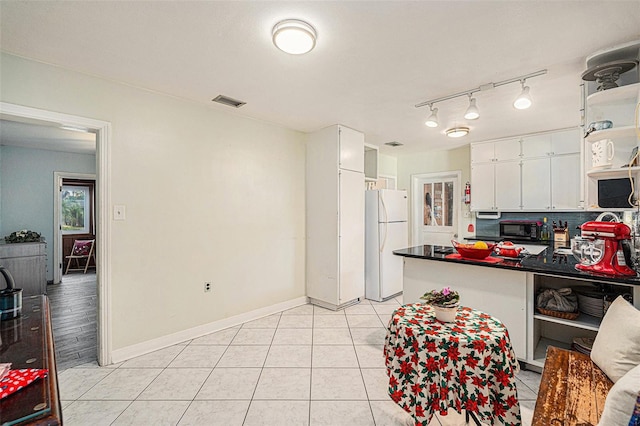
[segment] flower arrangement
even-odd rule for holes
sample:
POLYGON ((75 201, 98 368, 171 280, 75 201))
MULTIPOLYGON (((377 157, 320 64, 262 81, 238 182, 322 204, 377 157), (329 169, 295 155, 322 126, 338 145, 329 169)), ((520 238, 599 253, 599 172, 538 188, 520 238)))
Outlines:
POLYGON ((433 290, 424 294, 421 298, 426 303, 434 306, 447 307, 454 307, 458 306, 460 297, 458 292, 453 290, 447 286, 442 289, 441 291, 433 290))
POLYGON ((27 230, 22 230, 20 231, 12 232, 9 236, 5 236, 4 239, 6 243, 14 243, 35 242, 41 242, 41 234, 33 231, 27 230))

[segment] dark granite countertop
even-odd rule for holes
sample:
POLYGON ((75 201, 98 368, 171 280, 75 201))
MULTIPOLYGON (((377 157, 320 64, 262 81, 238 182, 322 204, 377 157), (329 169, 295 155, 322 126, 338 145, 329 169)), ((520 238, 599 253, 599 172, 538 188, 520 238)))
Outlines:
MULTIPOLYGON (((597 281, 609 283, 621 283, 635 285, 640 285, 640 279, 636 274, 636 277, 613 277, 576 270, 577 260, 571 255, 554 254, 554 248, 551 243, 543 252, 536 256, 532 255, 517 259, 503 258, 503 262, 495 263, 490 263, 468 259, 455 259, 447 258, 447 249, 451 249, 455 254, 455 249, 449 247, 426 245, 411 247, 392 251, 396 255, 406 257, 482 266, 487 267, 523 271, 551 275, 569 277, 593 281, 597 281)), ((499 257, 492 253, 492 257, 499 257)))

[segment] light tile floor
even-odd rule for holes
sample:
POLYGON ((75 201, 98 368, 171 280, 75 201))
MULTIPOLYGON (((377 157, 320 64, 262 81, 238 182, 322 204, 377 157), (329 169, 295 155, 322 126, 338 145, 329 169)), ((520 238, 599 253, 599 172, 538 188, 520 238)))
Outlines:
MULTIPOLYGON (((305 305, 214 333, 105 368, 90 363, 59 372, 59 382, 65 426, 84 425, 266 425, 270 426, 309 425, 351 426, 366 425, 411 425, 411 418, 387 396, 387 380, 382 352, 388 319, 393 311, 402 302, 400 297, 381 303, 365 300, 359 304, 337 312, 310 305, 305 305)), ((523 370, 517 377, 517 384, 524 426, 530 424, 541 375, 523 370)), ((447 416, 434 416, 431 425, 464 425, 464 417, 450 410, 447 416)))

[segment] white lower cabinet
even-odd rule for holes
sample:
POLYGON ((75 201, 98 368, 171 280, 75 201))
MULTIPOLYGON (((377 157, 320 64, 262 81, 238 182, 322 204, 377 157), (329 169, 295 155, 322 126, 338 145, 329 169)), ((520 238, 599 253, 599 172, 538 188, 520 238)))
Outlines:
POLYGON ((525 360, 527 352, 526 348, 527 298, 526 272, 516 271, 476 265, 446 262, 405 257, 403 283, 404 287, 403 298, 404 303, 417 303, 421 302, 420 298, 425 292, 449 286, 460 293, 460 304, 488 313, 498 319, 507 327, 513 348, 518 359, 525 360))
POLYGON ((547 275, 517 270, 512 270, 480 265, 473 265, 418 258, 404 257, 403 296, 404 303, 421 303, 420 298, 425 292, 449 286, 460 293, 460 304, 485 312, 500 320, 508 329, 512 345, 518 359, 536 367, 543 367, 548 345, 569 349, 574 338, 579 337, 593 338, 597 334, 602 318, 582 313, 573 320, 544 315, 536 311, 536 296, 541 289, 548 288, 579 287, 594 291, 604 290, 630 295, 634 306, 640 310, 640 286, 608 281, 600 281, 596 278, 588 280, 557 275, 547 275))

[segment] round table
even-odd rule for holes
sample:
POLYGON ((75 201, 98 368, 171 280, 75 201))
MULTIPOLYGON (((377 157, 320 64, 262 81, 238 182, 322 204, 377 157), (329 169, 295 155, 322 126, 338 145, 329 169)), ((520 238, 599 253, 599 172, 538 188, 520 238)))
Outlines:
POLYGON ((515 375, 519 370, 519 365, 511 345, 507 328, 498 320, 485 313, 466 307, 459 308, 455 322, 445 323, 436 320, 433 307, 421 304, 408 304, 397 309, 390 320, 384 347, 385 360, 389 379, 389 394, 394 401, 413 416, 416 425, 427 425, 435 412, 446 415, 449 406, 460 413, 464 410, 485 422, 492 424, 520 425, 521 421, 516 386, 515 375))

